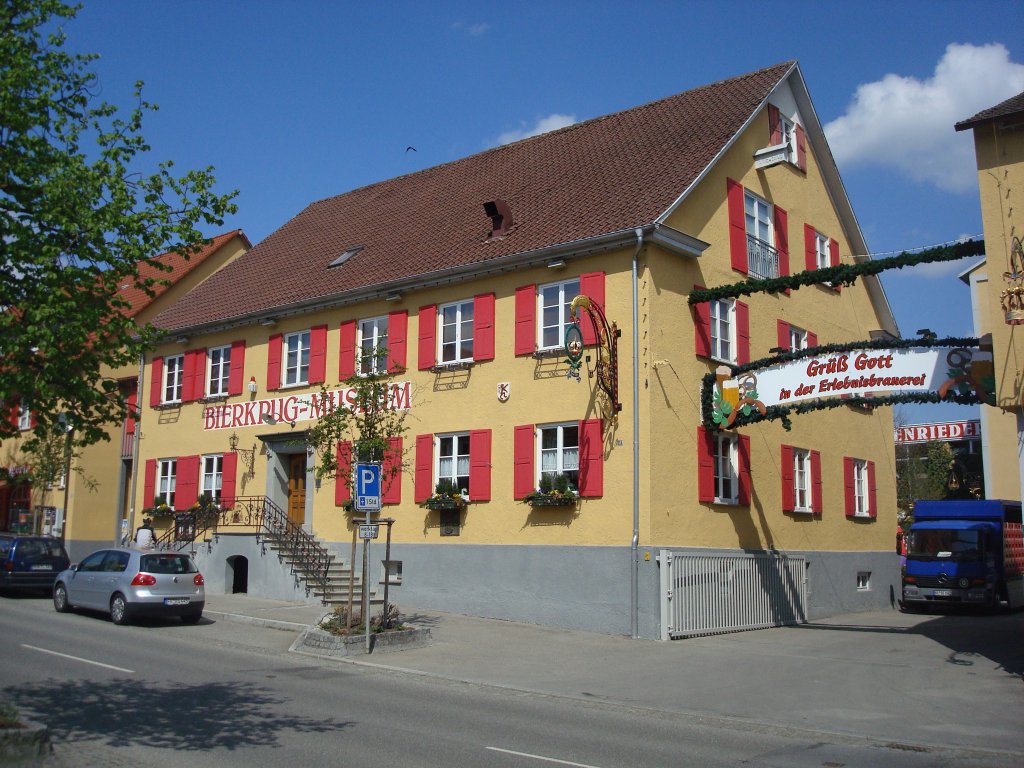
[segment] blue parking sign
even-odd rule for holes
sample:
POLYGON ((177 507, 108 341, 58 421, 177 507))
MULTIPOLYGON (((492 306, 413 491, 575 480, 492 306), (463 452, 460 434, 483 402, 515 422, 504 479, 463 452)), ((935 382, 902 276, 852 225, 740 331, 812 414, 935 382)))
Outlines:
POLYGON ((381 468, 380 464, 358 463, 355 466, 355 511, 379 511, 381 507, 381 468))

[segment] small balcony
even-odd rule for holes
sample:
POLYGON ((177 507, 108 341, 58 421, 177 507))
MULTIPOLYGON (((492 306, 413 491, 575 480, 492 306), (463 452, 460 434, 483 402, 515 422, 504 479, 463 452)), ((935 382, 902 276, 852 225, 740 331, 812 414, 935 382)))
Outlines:
POLYGON ((750 278, 757 279, 767 279, 779 277, 779 257, 777 249, 762 240, 749 235, 747 239, 748 261, 748 273, 750 278))

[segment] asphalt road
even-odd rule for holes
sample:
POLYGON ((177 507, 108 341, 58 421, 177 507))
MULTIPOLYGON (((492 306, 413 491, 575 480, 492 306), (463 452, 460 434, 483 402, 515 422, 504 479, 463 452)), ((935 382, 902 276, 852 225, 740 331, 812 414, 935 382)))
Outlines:
POLYGON ((990 766, 1016 765, 995 755, 906 751, 870 739, 711 716, 694 716, 601 700, 589 701, 459 682, 288 654, 293 633, 227 622, 205 621, 191 628, 170 620, 117 628, 105 618, 89 614, 58 615, 44 599, 3 596, 0 600, 0 636, 4 637, 0 698, 50 726, 56 750, 55 766, 311 766, 560 766, 753 766, 809 768, 860 766, 990 766))

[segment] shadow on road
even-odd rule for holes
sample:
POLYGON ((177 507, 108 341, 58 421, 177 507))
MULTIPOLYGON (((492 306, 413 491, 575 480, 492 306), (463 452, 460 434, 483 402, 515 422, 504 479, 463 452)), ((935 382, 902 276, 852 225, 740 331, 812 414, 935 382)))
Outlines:
POLYGON ((863 624, 809 623, 796 626, 800 629, 922 636, 951 650, 946 663, 962 666, 972 666, 978 658, 988 659, 1008 674, 1024 681, 1024 647, 1019 641, 1024 632, 1024 612, 1009 614, 991 614, 979 611, 949 608, 941 615, 919 618, 916 624, 904 627, 876 624, 863 624))
POLYGON ((336 732, 353 724, 328 718, 314 720, 275 712, 284 708, 288 700, 254 684, 242 682, 168 686, 122 679, 108 682, 84 681, 50 681, 3 690, 3 696, 23 712, 32 712, 48 725, 57 741, 96 740, 112 747, 138 746, 193 751, 277 746, 282 733, 317 733, 336 732))

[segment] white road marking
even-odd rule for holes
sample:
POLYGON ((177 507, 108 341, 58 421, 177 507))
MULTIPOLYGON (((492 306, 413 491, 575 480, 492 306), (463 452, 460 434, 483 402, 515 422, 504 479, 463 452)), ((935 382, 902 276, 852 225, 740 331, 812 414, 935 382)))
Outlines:
POLYGON ((87 659, 58 652, 26 644, 20 644, 24 648, 60 657, 93 665, 116 671, 122 672, 130 674, 135 674, 134 670, 119 667, 87 659))
POLYGON ((596 766, 574 762, 548 757, 489 746, 485 749, 517 756, 530 758, 547 762, 570 766, 577 768, 599 768, 596 766))

